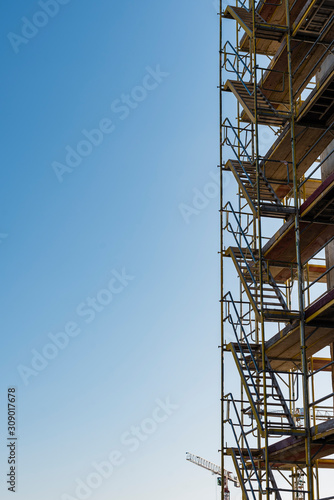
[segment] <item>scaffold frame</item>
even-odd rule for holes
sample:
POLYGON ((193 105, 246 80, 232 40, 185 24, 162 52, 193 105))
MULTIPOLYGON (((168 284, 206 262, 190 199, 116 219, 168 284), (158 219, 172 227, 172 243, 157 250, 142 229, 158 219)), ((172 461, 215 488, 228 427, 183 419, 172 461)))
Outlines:
POLYGON ((334 0, 236 0, 235 4, 226 5, 220 0, 219 23, 220 189, 221 349, 221 402, 222 422, 221 443, 222 471, 227 457, 233 464, 241 487, 243 500, 284 499, 322 500, 322 469, 334 469, 334 161, 334 0), (225 368, 227 356, 231 356, 240 381, 238 390, 231 390, 226 379, 225 368), (233 293, 223 284, 231 262, 239 283, 233 293), (235 98, 236 117, 224 116, 224 96, 227 92, 235 98), (235 41, 224 40, 224 24, 235 23, 235 41), (260 133, 266 129, 272 145, 266 151, 260 143, 260 133), (233 179, 236 191, 226 196, 224 187, 228 175, 233 179))

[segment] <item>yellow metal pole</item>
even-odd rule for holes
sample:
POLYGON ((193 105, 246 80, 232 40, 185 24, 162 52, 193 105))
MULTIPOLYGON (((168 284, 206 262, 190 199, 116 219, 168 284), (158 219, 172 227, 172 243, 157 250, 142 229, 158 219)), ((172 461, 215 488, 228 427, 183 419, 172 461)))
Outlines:
MULTIPOLYGON (((253 82, 254 104, 254 116, 255 120, 253 141, 255 138, 255 154, 256 176, 257 204, 257 229, 258 251, 258 263, 259 267, 258 271, 259 281, 258 286, 259 290, 260 308, 260 317, 262 364, 263 375, 262 379, 263 381, 262 386, 264 397, 263 405, 264 411, 264 450, 266 493, 267 500, 269 500, 269 466, 268 443, 267 410, 266 370, 265 355, 265 335, 264 318, 263 295, 263 277, 262 254, 262 234, 260 204, 261 199, 259 165, 259 147, 258 138, 259 134, 258 125, 258 109, 257 86, 257 71, 256 42, 256 9, 255 0, 251 0, 253 32, 251 44, 252 52, 251 57, 253 60, 253 82)), ((258 445, 261 449, 261 439, 259 434, 258 441, 258 445)), ((262 491, 260 491, 259 498, 262 498, 262 491)))
POLYGON ((299 193, 296 164, 295 141, 295 101, 293 91, 292 64, 291 34, 290 11, 289 0, 285 0, 287 33, 286 38, 287 43, 288 65, 289 87, 289 93, 291 120, 291 147, 293 175, 293 185, 295 209, 295 226, 296 248, 296 254, 298 278, 298 296, 300 319, 300 340, 301 358, 303 378, 303 394, 304 416, 304 423, 306 432, 305 447, 309 500, 314 500, 313 483, 313 473, 311 457, 311 444, 309 402, 308 373, 305 332, 304 292, 303 273, 301 258, 300 243, 299 206, 299 193))
POLYGON ((225 441, 224 434, 224 345, 225 341, 224 336, 224 325, 223 318, 224 310, 223 295, 224 297, 223 284, 224 280, 223 263, 224 238, 223 231, 223 208, 224 204, 223 193, 223 163, 222 146, 223 140, 222 127, 223 115, 222 76, 222 59, 223 37, 223 20, 222 16, 223 0, 220 0, 219 11, 219 92, 219 138, 220 142, 219 146, 220 154, 220 223, 220 298, 221 320, 221 468, 222 472, 221 487, 221 500, 224 500, 224 471, 225 467, 224 452, 225 441))

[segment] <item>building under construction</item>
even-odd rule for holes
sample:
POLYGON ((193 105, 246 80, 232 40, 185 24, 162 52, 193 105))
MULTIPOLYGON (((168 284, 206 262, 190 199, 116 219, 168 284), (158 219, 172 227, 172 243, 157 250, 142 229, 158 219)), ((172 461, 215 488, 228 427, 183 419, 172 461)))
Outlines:
POLYGON ((221 210, 222 414, 222 469, 234 466, 244 499, 334 499, 334 285, 334 54, 334 0, 236 0, 236 5, 220 4, 220 136, 221 210), (232 364, 239 376, 238 382, 226 376, 224 367, 232 364), (229 104, 235 101, 235 114, 224 115, 227 94, 229 104), (236 37, 226 41, 225 34, 232 29, 236 37))

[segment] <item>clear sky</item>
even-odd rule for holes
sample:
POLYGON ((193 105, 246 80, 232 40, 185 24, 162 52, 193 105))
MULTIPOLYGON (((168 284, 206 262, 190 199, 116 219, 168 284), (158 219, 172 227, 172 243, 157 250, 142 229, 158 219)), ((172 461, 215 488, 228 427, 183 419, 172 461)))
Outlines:
MULTIPOLYGON (((217 174, 218 152, 218 21, 214 0, 131 1, 17 0, 2 6, 1 18, 2 86, 2 124, 0 222, 2 348, 1 352, 0 435, 6 439, 6 390, 15 385, 17 392, 17 500, 60 500, 91 498, 95 500, 216 499, 215 479, 208 473, 184 461, 186 450, 219 462, 219 276, 219 235, 217 174), (101 484, 96 473, 98 467, 105 475, 101 484)), ((0 453, 0 498, 13 498, 6 485, 7 451, 3 438, 0 453)))
MULTIPOLYGON (((7 483, 7 387, 16 387, 17 435, 16 500, 187 500, 217 500, 218 490, 213 475, 185 461, 187 450, 219 464, 220 432, 220 338, 218 149, 218 22, 216 0, 123 1, 108 0, 16 0, 1 8, 2 89, 0 215, 1 295, 0 432, 0 499, 13 499, 7 483)), ((231 358, 225 358, 229 391, 240 386, 231 358)), ((238 289, 235 271, 228 263, 225 288, 238 289)), ((225 115, 235 116, 235 100, 229 95, 224 99, 225 115)), ((234 23, 226 21, 224 39, 233 39, 234 23)), ((226 193, 232 199, 236 189, 230 177, 226 181, 226 193)), ((263 132, 260 146, 267 150, 272 139, 263 132)), ((240 500, 240 490, 232 489, 232 500, 240 500)))

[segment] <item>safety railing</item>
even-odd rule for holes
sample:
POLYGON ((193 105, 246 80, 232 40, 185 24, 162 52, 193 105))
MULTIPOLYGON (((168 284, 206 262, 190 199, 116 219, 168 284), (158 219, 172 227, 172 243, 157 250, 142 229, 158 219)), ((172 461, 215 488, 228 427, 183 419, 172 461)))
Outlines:
MULTIPOLYGON (((227 117, 222 125, 224 131, 223 136, 223 141, 222 145, 227 145, 231 148, 233 152, 235 157, 251 185, 254 186, 253 182, 249 176, 243 165, 242 158, 245 158, 248 162, 252 163, 251 157, 247 150, 247 145, 245 146, 240 137, 239 130, 234 127, 231 122, 227 117), (229 130, 232 135, 232 140, 229 135, 229 130)), ((242 129, 245 134, 247 140, 247 132, 251 132, 246 129, 242 129)))
MULTIPOLYGON (((256 271, 262 273, 263 281, 269 285, 274 294, 272 297, 268 296, 269 301, 265 301, 268 308, 276 308, 279 304, 283 311, 289 311, 284 294, 286 290, 285 285, 279 285, 274 279, 270 270, 269 262, 264 260, 260 263, 252 247, 255 242, 254 237, 255 231, 248 237, 241 226, 240 219, 229 201, 224 207, 224 211, 227 215, 232 214, 236 228, 233 227, 228 217, 226 224, 223 229, 229 231, 233 237, 241 259, 248 277, 255 288, 259 286, 259 278, 253 273, 256 271), (252 239, 249 241, 249 237, 252 239)), ((244 286, 248 288, 248 295, 252 297, 253 293, 244 282, 244 286)), ((255 306, 256 302, 254 296, 253 297, 255 306)))
MULTIPOLYGON (((321 56, 317 58, 315 63, 304 78, 302 82, 299 86, 297 90, 294 91, 294 97, 298 96, 298 95, 305 85, 311 78, 314 74, 316 69, 327 56, 332 53, 332 48, 334 44, 334 40, 332 40, 327 46, 321 56)), ((296 75, 302 66, 305 60, 307 60, 310 56, 315 47, 318 46, 322 38, 334 20, 334 14, 328 20, 317 38, 311 46, 306 54, 295 69, 292 74, 293 78, 296 75)))
MULTIPOLYGON (((251 97, 254 95, 254 89, 250 90, 247 84, 249 84, 252 82, 246 82, 244 81, 244 77, 246 73, 242 72, 242 74, 235 66, 228 56, 228 53, 224 53, 224 62, 223 67, 227 72, 234 73, 237 77, 238 81, 242 84, 248 95, 251 97), (227 69, 227 64, 230 68, 230 70, 227 69)), ((248 72, 248 73, 251 77, 252 74, 248 67, 244 64, 247 68, 248 72)))
POLYGON ((291 184, 292 180, 290 178, 290 168, 292 168, 292 162, 290 162, 283 160, 277 160, 269 158, 268 158, 264 156, 259 159, 261 168, 264 174, 272 185, 287 185, 291 184), (286 173, 286 180, 280 180, 268 177, 266 173, 266 164, 268 163, 276 163, 280 165, 280 166, 285 165, 286 173))
MULTIPOLYGON (((331 156, 334 152, 334 149, 333 149, 318 163, 316 167, 312 169, 311 173, 304 177, 304 178, 300 183, 298 189, 300 190, 304 185, 307 181, 312 180, 314 179, 314 175, 325 163, 331 156)), ((327 133, 334 128, 334 120, 326 129, 321 135, 319 139, 316 142, 301 159, 298 165, 304 161, 308 155, 316 146, 320 141, 326 134, 327 133)))
MULTIPOLYGON (((224 308, 223 323, 227 322, 229 323, 232 321, 237 329, 240 321, 243 326, 243 335, 247 338, 249 342, 256 343, 256 340, 254 336, 256 331, 256 321, 253 310, 249 301, 245 300, 235 300, 232 296, 231 292, 227 292, 222 299, 222 301, 224 304, 224 308), (235 311, 237 313, 234 315, 235 311)), ((228 342, 233 340, 234 336, 229 334, 229 332, 225 333, 224 348, 228 342)))
MULTIPOLYGON (((232 393, 230 393, 223 398, 227 404, 227 418, 223 423, 229 423, 233 434, 238 452, 239 458, 242 464, 242 469, 246 477, 242 484, 244 492, 246 492, 245 484, 245 479, 248 484, 248 489, 252 495, 253 499, 256 500, 256 491, 253 485, 253 477, 255 478, 258 486, 258 490, 263 494, 266 492, 262 489, 262 483, 258 472, 258 468, 249 444, 248 442, 247 435, 245 431, 232 393), (244 457, 244 450, 240 447, 239 438, 236 431, 236 425, 239 429, 248 457, 244 457), (230 417, 230 406, 232 405, 237 422, 235 425, 233 421, 230 417)), ((239 468, 237 472, 239 477, 243 477, 239 468)))
POLYGON ((254 1, 253 5, 252 2, 247 2, 247 0, 236 0, 236 6, 242 7, 243 8, 248 12, 252 12, 252 6, 253 6, 257 14, 262 20, 265 24, 267 22, 260 16, 259 12, 261 7, 264 3, 267 5, 274 6, 278 7, 282 5, 284 0, 278 0, 277 2, 262 0, 254 1))
POLYGON ((248 345, 251 331, 248 333, 247 334, 244 327, 247 326, 251 330, 253 325, 253 319, 251 315, 252 310, 249 303, 245 302, 235 301, 230 291, 224 295, 223 299, 222 299, 225 305, 225 313, 223 318, 223 322, 228 321, 229 323, 233 323, 234 327, 236 328, 240 327, 242 333, 241 338, 245 340, 248 345), (237 305, 244 307, 246 304, 246 312, 240 313, 238 309, 237 305))
MULTIPOLYGON (((236 448, 231 448, 232 456, 238 477, 243 480, 241 485, 244 495, 248 500, 251 498, 254 500, 258 499, 256 493, 260 493, 260 495, 266 495, 267 491, 263 484, 263 476, 259 473, 261 466, 259 468, 259 462, 264 465, 264 456, 260 449, 256 457, 248 441, 249 431, 245 432, 233 394, 229 393, 223 398, 227 405, 227 417, 223 422, 229 424, 234 438, 236 448), (231 418, 231 405, 235 416, 236 422, 231 418), (239 429, 239 436, 238 434, 236 429, 239 429), (244 445, 241 447, 240 442, 244 445), (234 450, 238 451, 236 454, 234 450)), ((282 500, 281 492, 292 491, 278 487, 270 465, 268 465, 269 487, 268 493, 274 495, 275 500, 282 500)))
POLYGON ((251 79, 252 72, 249 67, 250 60, 247 65, 247 60, 249 59, 249 55, 240 55, 232 44, 228 40, 224 46, 222 51, 224 56, 223 63, 223 68, 228 72, 236 73, 238 75, 241 73, 234 68, 238 68, 241 64, 242 69, 241 76, 244 77, 247 73, 251 79), (230 56, 234 57, 234 61, 232 62, 229 57, 230 56), (228 64, 232 68, 230 69, 226 68, 228 64), (228 52, 229 49, 232 52, 228 52))

